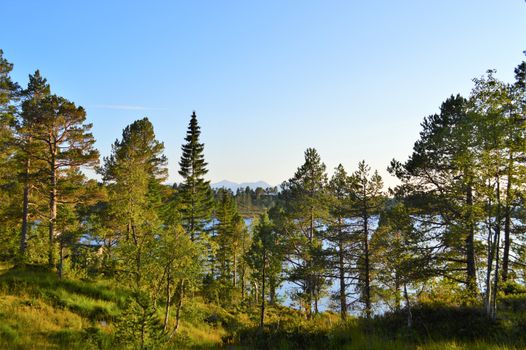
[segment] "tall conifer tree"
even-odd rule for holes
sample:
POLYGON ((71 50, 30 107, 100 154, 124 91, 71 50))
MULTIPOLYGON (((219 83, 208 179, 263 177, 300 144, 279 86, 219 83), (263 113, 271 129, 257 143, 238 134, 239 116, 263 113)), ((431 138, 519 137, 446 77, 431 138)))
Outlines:
POLYGON ((318 302, 328 282, 325 277, 327 268, 326 256, 323 246, 324 234, 324 222, 328 215, 327 200, 327 182, 326 167, 315 149, 310 148, 305 151, 305 163, 298 168, 293 178, 282 185, 282 198, 284 199, 288 222, 291 228, 287 233, 287 259, 291 266, 288 279, 300 287, 299 299, 304 305, 307 317, 311 317, 318 312, 318 302))
POLYGON ((182 155, 179 163, 180 167, 179 174, 184 178, 180 188, 181 214, 183 222, 183 226, 189 234, 191 239, 195 240, 203 231, 207 222, 210 218, 213 204, 213 198, 209 182, 204 179, 208 171, 206 168, 207 164, 204 159, 204 144, 199 142, 200 130, 195 112, 193 112, 191 118, 185 139, 186 143, 182 147, 182 155))
POLYGON ((34 139, 44 144, 46 152, 39 155, 39 159, 47 164, 47 190, 49 194, 49 205, 48 218, 49 234, 48 261, 50 266, 55 266, 55 257, 54 248, 57 235, 57 209, 61 199, 60 185, 67 173, 84 166, 93 166, 98 163, 99 153, 94 147, 95 140, 90 131, 92 125, 86 122, 86 114, 84 109, 61 97, 51 94, 40 102, 38 118, 34 123, 34 139))
POLYGON ((43 154, 46 150, 45 143, 34 139, 37 128, 36 124, 42 116, 41 115, 44 111, 42 108, 42 100, 50 95, 50 87, 46 79, 42 77, 38 69, 34 74, 29 76, 28 88, 23 91, 24 100, 22 104, 22 108, 17 125, 17 145, 19 160, 21 164, 20 174, 22 178, 21 181, 23 185, 23 194, 22 223, 20 239, 20 258, 23 262, 26 254, 27 240, 30 227, 30 204, 32 195, 32 191, 39 181, 35 181, 41 171, 38 171, 45 165, 40 161, 39 165, 37 158, 42 158, 43 154))

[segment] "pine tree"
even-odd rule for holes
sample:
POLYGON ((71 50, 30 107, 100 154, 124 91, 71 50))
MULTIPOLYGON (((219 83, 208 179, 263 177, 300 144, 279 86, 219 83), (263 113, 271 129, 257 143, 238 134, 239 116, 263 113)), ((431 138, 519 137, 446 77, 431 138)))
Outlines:
POLYGON ((161 181, 165 179, 167 172, 165 165, 166 159, 163 154, 164 147, 162 143, 156 140, 152 124, 145 118, 136 121, 124 129, 121 140, 115 141, 112 148, 112 154, 105 159, 104 167, 100 170, 109 188, 109 198, 110 212, 114 220, 114 227, 118 242, 116 249, 119 259, 122 263, 120 276, 123 284, 131 288, 133 293, 130 303, 133 307, 129 311, 135 320, 133 324, 128 325, 139 340, 141 348, 155 340, 157 331, 161 329, 160 324, 155 316, 156 292, 165 281, 161 271, 169 264, 157 254, 165 243, 162 223, 160 217, 161 204, 159 190, 161 181))
POLYGON ((336 272, 339 282, 339 292, 338 296, 339 300, 341 318, 345 320, 347 316, 347 288, 351 263, 349 251, 351 240, 351 236, 349 230, 349 221, 351 213, 351 196, 352 190, 351 186, 352 182, 350 177, 340 163, 336 168, 328 187, 330 195, 330 223, 326 238, 331 244, 332 267, 336 272))
POLYGON ((13 66, 3 56, 3 51, 0 49, 0 189, 0 215, 2 219, 0 223, 0 243, 1 251, 0 256, 6 259, 12 259, 16 254, 16 234, 18 233, 19 221, 17 217, 19 210, 19 194, 20 190, 16 180, 17 170, 17 166, 16 161, 13 156, 16 151, 14 144, 15 139, 14 124, 15 118, 17 111, 17 105, 19 93, 19 88, 17 84, 13 82, 10 76, 13 66))
POLYGON ((48 261, 50 267, 55 266, 55 240, 57 236, 57 214, 57 207, 61 200, 60 182, 68 171, 82 167, 89 167, 97 164, 99 157, 98 151, 93 147, 95 140, 90 132, 92 125, 85 122, 86 114, 84 109, 61 97, 50 95, 39 101, 39 111, 33 124, 34 140, 44 144, 47 152, 35 156, 41 161, 45 162, 47 167, 48 182, 46 187, 49 194, 48 221, 49 232, 48 261))
POLYGON ((21 261, 25 260, 27 244, 27 239, 31 225, 31 221, 30 202, 32 202, 32 193, 39 182, 44 182, 42 170, 45 166, 38 158, 43 158, 43 155, 46 151, 45 144, 39 140, 35 140, 36 123, 42 118, 41 113, 43 113, 42 102, 43 99, 50 96, 50 87, 46 79, 41 76, 38 70, 34 74, 29 76, 29 80, 28 87, 22 93, 24 100, 22 104, 22 108, 17 125, 17 139, 18 161, 21 165, 21 182, 23 185, 23 194, 22 223, 20 239, 20 257, 21 261))
POLYGON ((288 223, 291 229, 285 232, 288 247, 286 251, 290 253, 286 257, 291 266, 288 277, 290 281, 298 285, 301 290, 298 296, 305 307, 308 319, 318 312, 318 302, 328 282, 325 275, 327 269, 326 256, 323 246, 324 234, 325 234, 323 225, 328 215, 327 202, 327 181, 326 168, 315 149, 310 148, 305 151, 305 163, 298 169, 293 178, 283 184, 281 196, 284 202, 288 223))
POLYGON ((370 167, 363 161, 358 164, 358 170, 353 173, 351 181, 352 183, 352 217, 357 218, 358 220, 354 229, 357 261, 357 273, 358 287, 361 301, 364 305, 364 312, 367 318, 371 318, 373 297, 371 285, 373 274, 371 255, 370 240, 374 231, 371 224, 374 215, 378 215, 382 207, 384 199, 384 195, 382 191, 383 185, 382 179, 376 170, 372 175, 370 172, 370 167))
POLYGON ((403 185, 399 187, 399 192, 405 192, 406 195, 418 200, 422 213, 421 220, 428 230, 432 226, 435 231, 441 231, 439 238, 442 244, 433 244, 437 261, 436 272, 457 279, 463 279, 468 290, 469 298, 475 297, 477 291, 476 274, 476 253, 475 234, 478 217, 480 200, 476 192, 477 183, 476 170, 476 136, 473 132, 473 120, 468 112, 468 101, 459 95, 448 98, 441 106, 440 113, 424 118, 419 140, 415 143, 412 155, 404 165, 393 162, 390 170, 402 180, 403 185), (459 275, 459 271, 464 271, 464 276, 459 275))
POLYGON ((3 55, 3 52, 0 48, 0 116, 3 128, 8 118, 12 118, 15 111, 15 107, 12 103, 16 100, 19 90, 19 85, 12 81, 10 74, 13 68, 13 64, 12 64, 5 59, 3 55))
POLYGON ((196 240, 204 231, 205 227, 211 216, 211 212, 213 205, 213 198, 209 183, 204 178, 208 171, 206 168, 207 164, 204 159, 204 144, 199 142, 200 130, 195 112, 193 111, 185 139, 186 143, 182 147, 182 155, 179 164, 180 168, 179 173, 183 179, 179 193, 181 205, 181 214, 183 222, 183 227, 185 228, 192 240, 196 240))

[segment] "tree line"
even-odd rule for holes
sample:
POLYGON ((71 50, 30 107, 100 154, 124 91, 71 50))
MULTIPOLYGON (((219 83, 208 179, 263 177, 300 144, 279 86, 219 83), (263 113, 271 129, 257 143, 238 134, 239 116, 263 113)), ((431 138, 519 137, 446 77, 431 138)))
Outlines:
POLYGON ((208 171, 196 113, 191 114, 179 164, 181 183, 169 185, 164 145, 155 136, 154 127, 146 117, 129 124, 112 146, 111 154, 100 161, 84 108, 52 92, 49 84, 38 70, 29 77, 28 87, 22 88, 9 77, 13 66, 0 53, 0 258, 18 265, 44 264, 59 275, 96 276, 114 281, 130 291, 124 315, 116 321, 117 334, 123 342, 132 340, 141 346, 176 336, 185 301, 196 297, 228 307, 245 304, 258 305, 261 328, 264 324, 265 306, 283 301, 283 285, 289 285, 287 293, 308 319, 322 311, 322 300, 329 300, 329 307, 339 311, 343 320, 352 312, 368 317, 386 310, 406 310, 410 327, 412 304, 441 299, 456 304, 483 305, 489 318, 497 317, 497 294, 516 283, 525 284, 524 198, 526 179, 526 62, 516 67, 514 83, 497 80, 494 70, 475 80, 470 96, 453 95, 443 102, 438 113, 424 118, 421 134, 406 162, 393 160, 387 170, 400 181, 398 186, 385 190, 381 176, 363 161, 350 173, 339 164, 330 175, 315 148, 306 149, 304 162, 279 189, 243 190, 235 194, 226 189, 212 190, 206 176, 208 171), (92 167, 101 177, 100 181, 87 178, 82 171, 92 167), (248 211, 256 216, 249 227, 244 219, 248 211))

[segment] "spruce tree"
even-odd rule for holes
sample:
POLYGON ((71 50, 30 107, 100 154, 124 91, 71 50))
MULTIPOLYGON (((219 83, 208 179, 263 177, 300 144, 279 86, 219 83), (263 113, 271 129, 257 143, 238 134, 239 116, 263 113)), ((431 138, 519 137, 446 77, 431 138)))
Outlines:
POLYGON ((213 205, 213 197, 209 182, 203 178, 209 172, 206 168, 207 164, 204 159, 204 144, 199 142, 200 130, 195 112, 193 111, 185 139, 186 143, 182 147, 182 155, 179 164, 180 168, 179 173, 183 179, 179 189, 183 226, 192 240, 196 240, 203 232, 207 223, 210 219, 213 205))

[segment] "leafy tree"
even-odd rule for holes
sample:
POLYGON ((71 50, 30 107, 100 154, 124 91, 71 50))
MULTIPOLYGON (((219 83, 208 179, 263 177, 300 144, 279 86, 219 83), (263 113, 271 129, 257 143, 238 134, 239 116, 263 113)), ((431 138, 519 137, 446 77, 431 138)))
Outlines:
POLYGON ((230 190, 222 189, 219 192, 216 213, 216 218, 217 222, 214 239, 216 244, 216 248, 215 263, 217 264, 218 278, 220 282, 221 295, 220 296, 221 300, 232 300, 232 292, 237 288, 238 270, 238 266, 240 258, 240 249, 245 229, 246 230, 244 222, 241 216, 239 215, 234 197, 230 190))
MULTIPOLYGON (((158 274, 159 280, 156 284, 158 290, 164 289, 164 306, 163 329, 170 339, 174 336, 179 328, 184 297, 184 291, 186 287, 195 288, 199 282, 202 272, 203 256, 201 252, 203 248, 199 243, 192 242, 180 224, 171 224, 164 232, 160 242, 159 257, 159 265, 163 272, 158 274), (170 308, 175 302, 175 321, 170 331, 170 308)), ((154 298, 158 297, 158 292, 157 290, 154 298)))
POLYGON ((429 253, 427 236, 422 234, 416 227, 416 221, 409 208, 402 202, 396 200, 381 211, 378 228, 374 233, 371 239, 371 259, 375 272, 376 293, 381 297, 382 301, 392 309, 397 311, 401 309, 402 297, 405 301, 405 305, 408 315, 408 327, 412 326, 413 321, 411 309, 410 290, 416 290, 419 283, 424 283, 435 275, 432 268, 433 256, 429 253))
POLYGON ((248 264, 252 270, 252 278, 256 280, 261 289, 261 296, 260 301, 261 305, 260 322, 260 328, 263 329, 264 325, 265 307, 267 296, 267 286, 274 283, 274 288, 282 267, 282 255, 280 241, 272 223, 267 214, 260 214, 257 222, 254 227, 252 243, 247 253, 246 258, 248 264))
POLYGON ((155 339, 156 329, 152 323, 152 313, 155 309, 158 286, 165 279, 157 280, 156 276, 162 268, 158 255, 163 243, 159 238, 163 236, 163 227, 159 214, 161 204, 159 192, 160 184, 167 174, 163 152, 164 145, 156 140, 152 125, 147 118, 136 121, 124 129, 122 139, 115 142, 110 157, 106 158, 102 173, 109 187, 110 212, 114 219, 118 243, 115 251, 121 262, 119 266, 123 283, 131 288, 133 297, 130 303, 130 311, 138 317, 134 324, 140 334, 139 338, 141 348, 155 339))

